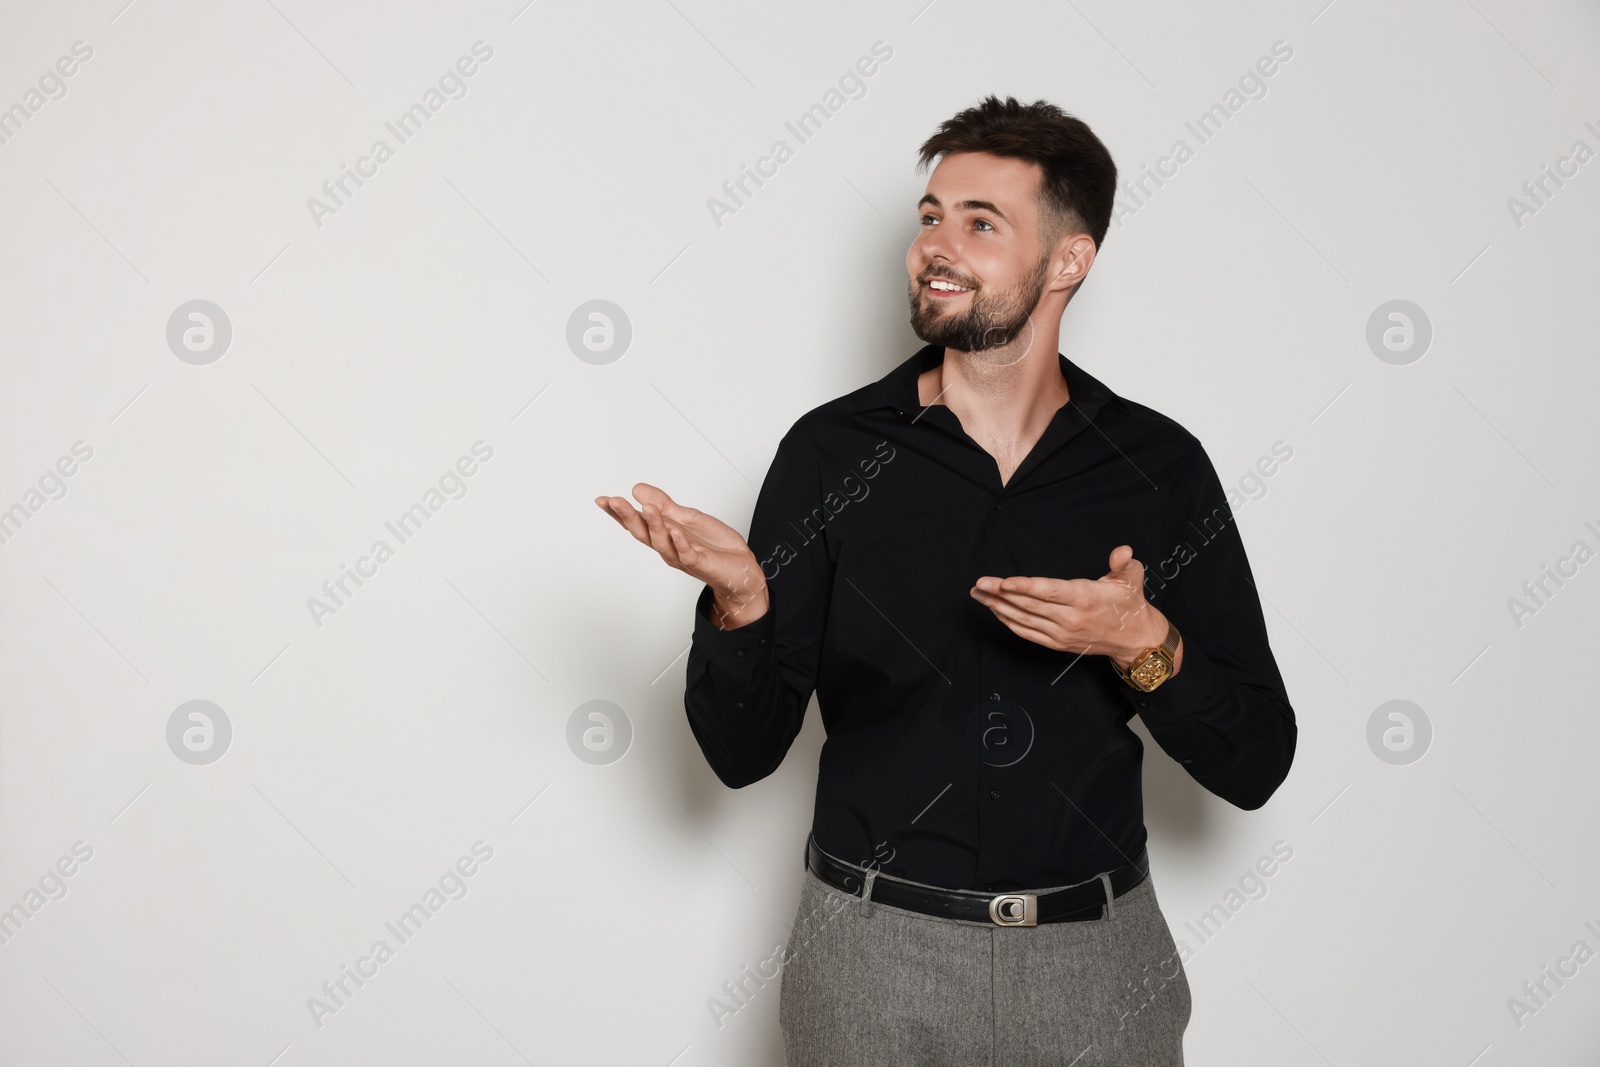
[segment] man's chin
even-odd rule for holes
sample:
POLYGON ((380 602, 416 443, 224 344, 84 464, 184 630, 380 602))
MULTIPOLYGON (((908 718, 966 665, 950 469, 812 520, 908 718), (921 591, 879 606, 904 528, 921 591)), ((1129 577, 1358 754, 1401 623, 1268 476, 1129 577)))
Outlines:
POLYGON ((962 340, 949 331, 933 329, 920 329, 913 324, 913 331, 920 340, 927 344, 945 348, 955 347, 959 349, 960 345, 951 342, 962 340))

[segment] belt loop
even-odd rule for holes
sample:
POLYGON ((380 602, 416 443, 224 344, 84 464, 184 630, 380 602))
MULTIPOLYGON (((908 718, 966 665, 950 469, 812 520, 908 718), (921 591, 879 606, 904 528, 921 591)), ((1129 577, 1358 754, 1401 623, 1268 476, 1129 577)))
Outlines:
POLYGON ((859 906, 859 913, 864 916, 870 914, 871 894, 878 871, 875 867, 866 871, 864 882, 864 886, 859 906))
POLYGON ((1098 876, 1104 887, 1106 898, 1106 913, 1105 918, 1110 919, 1114 917, 1114 894, 1109 874, 1105 872, 1101 872, 1098 876))

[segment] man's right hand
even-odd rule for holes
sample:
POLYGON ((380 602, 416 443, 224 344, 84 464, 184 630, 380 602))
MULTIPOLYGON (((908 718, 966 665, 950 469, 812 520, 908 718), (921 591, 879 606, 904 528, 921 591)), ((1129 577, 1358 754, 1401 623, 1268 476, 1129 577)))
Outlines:
POLYGON ((660 489, 641 481, 631 491, 642 507, 638 510, 624 497, 596 497, 595 502, 639 541, 655 549, 669 566, 679 569, 707 584, 713 590, 712 622, 721 630, 737 628, 763 616, 769 608, 768 588, 757 558, 739 533, 711 515, 676 503, 660 489))

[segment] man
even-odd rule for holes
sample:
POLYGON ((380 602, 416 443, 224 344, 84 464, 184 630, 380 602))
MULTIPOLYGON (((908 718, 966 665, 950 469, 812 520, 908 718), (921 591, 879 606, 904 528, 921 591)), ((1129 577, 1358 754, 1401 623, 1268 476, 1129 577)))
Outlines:
POLYGON ((1087 125, 1051 105, 990 97, 946 122, 921 148, 921 165, 939 157, 919 204, 921 232, 906 254, 912 327, 928 345, 875 382, 806 412, 782 438, 754 508, 750 538, 646 484, 596 502, 668 563, 702 581, 687 669, 686 711, 692 731, 719 779, 737 789, 772 773, 798 733, 813 690, 826 728, 800 910, 828 918, 786 946, 779 1012, 790 1064, 1180 1065, 1191 994, 1147 871, 1140 776, 1143 745, 1127 723, 1137 713, 1153 738, 1208 790, 1246 810, 1261 807, 1286 777, 1295 748, 1296 722, 1269 644, 1246 553, 1215 470, 1200 443, 1172 419, 1116 394, 1057 351, 1061 316, 1088 273, 1110 222, 1117 170, 1087 125))

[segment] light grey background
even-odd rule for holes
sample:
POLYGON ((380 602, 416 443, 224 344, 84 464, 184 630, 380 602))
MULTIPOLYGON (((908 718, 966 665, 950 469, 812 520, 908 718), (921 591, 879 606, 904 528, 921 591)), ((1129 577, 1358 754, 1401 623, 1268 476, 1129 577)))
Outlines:
POLYGON ((692 742, 681 700, 695 583, 634 542, 591 502, 647 480, 743 529, 778 438, 803 411, 878 377, 921 345, 906 326, 904 250, 916 231, 914 149, 945 118, 990 92, 1051 100, 1089 121, 1131 180, 1183 138, 1195 155, 1114 227, 1063 328, 1062 351, 1112 386, 1187 425, 1233 485, 1281 440, 1294 451, 1238 513, 1301 732, 1294 770, 1265 809, 1244 813, 1207 794, 1151 744, 1146 776, 1154 878, 1195 992, 1187 1062, 1208 1065, 1594 1064, 1600 1046, 1600 961, 1589 961, 1520 1021, 1507 1003, 1581 942, 1600 951, 1594 781, 1600 733, 1592 676, 1600 562, 1588 562, 1519 626, 1507 602, 1581 540, 1600 549, 1593 415, 1600 161, 1589 161, 1520 223, 1508 201, 1581 142, 1600 150, 1600 14, 1589 3, 1413 2, 739 4, 702 0, 437 4, 113 0, 3 8, 0 108, 19 104, 78 40, 93 52, 0 146, 0 319, 4 325, 0 508, 24 508, 0 549, 0 907, 25 909, 0 951, 0 1064, 780 1064, 775 980, 718 1026, 707 1003, 783 940, 794 913, 821 731, 815 712, 778 773, 739 793, 718 784, 692 742), (314 622, 306 601, 356 559, 480 440, 493 455, 337 612, 314 622), (493 856, 320 1027, 308 1004, 478 842, 493 856), (1368 719, 1387 700, 1413 701, 1433 726, 1425 757, 1395 766, 1368 748, 1368 719), (1394 366, 1368 348, 1368 317, 1389 300, 1413 301, 1434 331, 1422 359, 1394 366), (222 358, 197 366, 168 348, 168 317, 192 299, 223 308, 233 332, 222 358), (168 719, 192 699, 223 708, 233 735, 221 759, 195 765, 168 748, 168 719), (597 365, 568 348, 568 318, 588 300, 611 300, 633 328, 622 358, 597 365), (622 759, 595 764, 568 747, 570 716, 595 699, 620 707, 632 731, 622 759), (494 52, 407 144, 385 130, 479 40, 494 52), (785 129, 880 40, 893 54, 805 145, 785 129), (1293 54, 1205 145, 1186 129, 1281 40, 1293 54), (720 226, 706 204, 781 137, 795 154, 720 226), (315 220, 306 202, 383 137, 395 151, 336 212, 315 220), (1293 850, 1258 896, 1228 911, 1228 894, 1276 841, 1293 850), (56 499, 27 496, 77 441, 90 450, 56 499), (1206 944, 1187 927, 1219 903, 1230 917, 1206 944))

